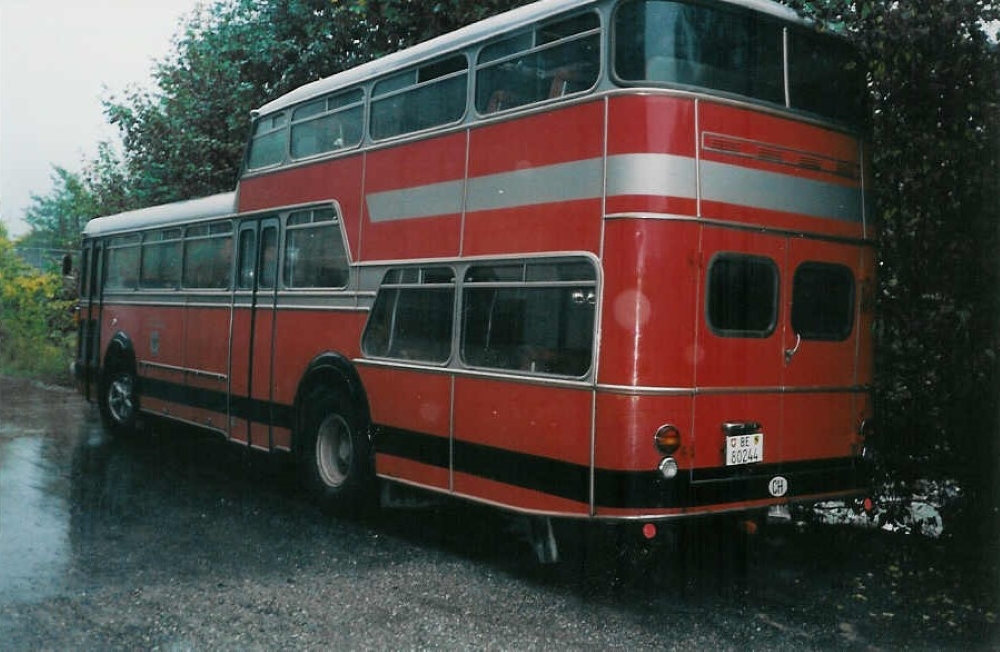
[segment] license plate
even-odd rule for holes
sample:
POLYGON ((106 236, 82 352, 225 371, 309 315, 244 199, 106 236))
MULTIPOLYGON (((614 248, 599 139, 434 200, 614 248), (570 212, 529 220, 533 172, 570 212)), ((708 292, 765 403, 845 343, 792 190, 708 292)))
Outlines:
POLYGON ((763 454, 764 436, 762 432, 747 435, 731 436, 726 438, 726 465, 730 466, 751 464, 763 461, 763 454))

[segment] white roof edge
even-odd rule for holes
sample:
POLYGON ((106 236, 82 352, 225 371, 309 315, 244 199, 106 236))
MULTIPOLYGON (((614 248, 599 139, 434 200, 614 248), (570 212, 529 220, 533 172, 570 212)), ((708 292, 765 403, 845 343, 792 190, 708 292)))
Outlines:
POLYGON ((159 205, 92 219, 84 228, 83 235, 87 237, 109 234, 141 228, 162 226, 183 222, 231 215, 236 212, 236 191, 231 191, 201 198, 159 205))
MULTIPOLYGON (((445 53, 460 49, 481 41, 485 41, 503 32, 514 31, 545 18, 576 9, 582 9, 608 3, 602 0, 541 0, 488 18, 330 76, 301 86, 265 104, 256 110, 254 114, 269 114, 300 102, 359 83, 384 73, 402 69, 428 60, 445 53)), ((805 25, 812 24, 789 7, 770 0, 717 0, 721 3, 748 8, 780 19, 805 25)))

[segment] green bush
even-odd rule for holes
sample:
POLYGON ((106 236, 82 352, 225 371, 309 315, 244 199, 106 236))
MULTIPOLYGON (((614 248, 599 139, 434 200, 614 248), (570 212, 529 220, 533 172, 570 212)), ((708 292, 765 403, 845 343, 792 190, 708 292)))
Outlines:
POLYGON ((27 265, 16 254, 4 231, 0 228, 0 373, 4 374, 35 377, 46 382, 69 383, 69 364, 73 357, 75 342, 75 331, 72 313, 74 302, 72 284, 55 272, 42 273, 27 265))

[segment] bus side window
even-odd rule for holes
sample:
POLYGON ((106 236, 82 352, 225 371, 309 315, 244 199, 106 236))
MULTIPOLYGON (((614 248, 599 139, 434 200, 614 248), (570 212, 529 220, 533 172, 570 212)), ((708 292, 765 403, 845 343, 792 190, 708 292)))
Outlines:
POLYGON ((378 292, 362 340, 362 348, 366 355, 442 364, 450 358, 454 307, 454 273, 448 268, 411 268, 390 270, 378 292))
POLYGON ((333 207, 294 212, 289 215, 286 228, 283 277, 286 288, 341 288, 347 285, 349 269, 345 247, 339 226, 339 220, 333 207))
POLYGON ((238 281, 238 288, 243 289, 253 289, 254 271, 256 260, 256 241, 255 232, 251 230, 244 230, 240 232, 239 241, 239 258, 238 281))
POLYGON ((462 359, 468 366, 583 377, 591 367, 596 299, 596 277, 593 267, 585 260, 472 266, 466 274, 463 288, 462 359))

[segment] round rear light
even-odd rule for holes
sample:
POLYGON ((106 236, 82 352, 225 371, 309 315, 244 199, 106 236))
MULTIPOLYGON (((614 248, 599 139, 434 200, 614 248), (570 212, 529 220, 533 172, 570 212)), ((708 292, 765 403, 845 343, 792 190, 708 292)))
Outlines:
POLYGON ((657 450, 665 455, 672 455, 680 446, 680 431, 674 426, 669 424, 665 424, 658 429, 654 436, 654 443, 657 450))

